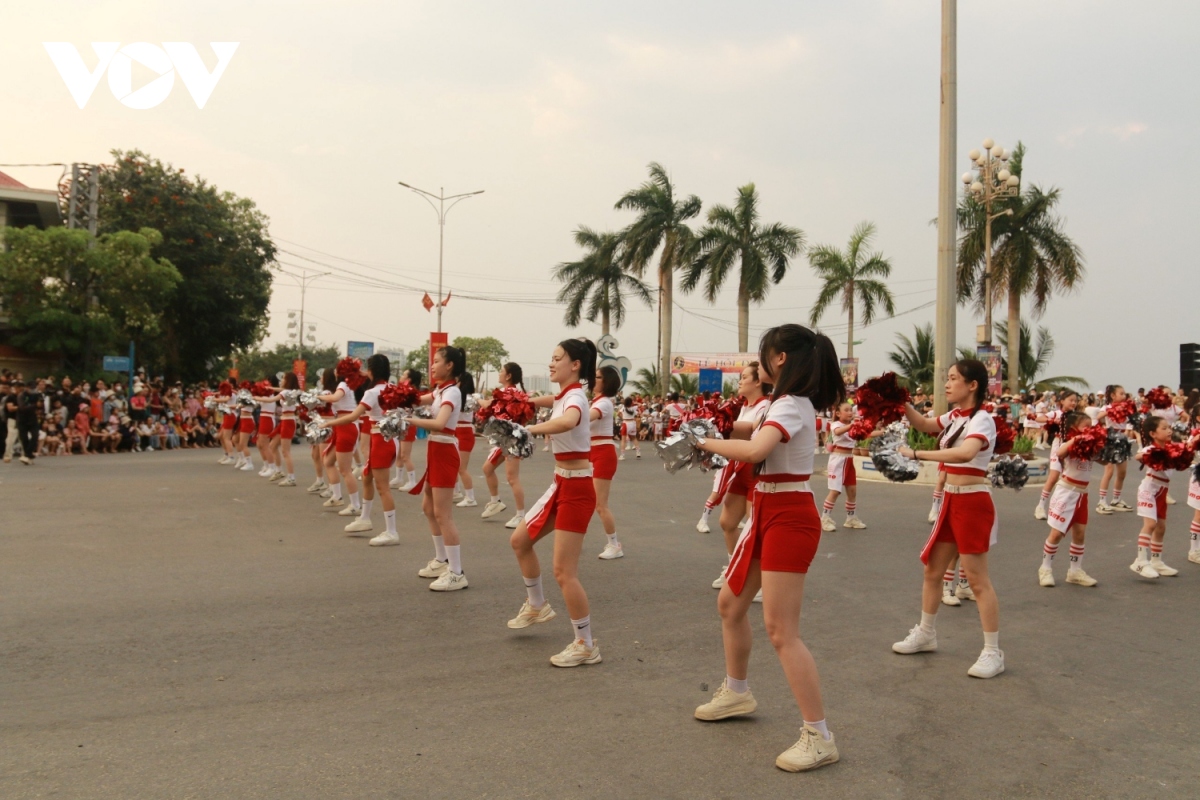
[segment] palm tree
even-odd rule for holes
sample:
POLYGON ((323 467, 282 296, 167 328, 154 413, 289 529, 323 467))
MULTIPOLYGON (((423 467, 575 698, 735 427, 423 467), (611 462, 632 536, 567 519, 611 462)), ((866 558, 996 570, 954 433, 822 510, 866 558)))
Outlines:
MULTIPOLYGON (((995 219, 992 224, 993 256, 992 260, 994 296, 990 303, 1007 294, 1008 310, 1007 329, 1017 330, 1017 335, 1007 343, 1007 360, 1019 363, 1020 343, 1024 335, 1020 325, 1021 300, 1026 295, 1032 296, 1034 315, 1041 316, 1054 292, 1069 292, 1081 284, 1085 270, 1082 252, 1063 230, 1064 221, 1055 213, 1061 191, 1053 187, 1045 191, 1035 185, 1026 190, 1024 182, 1018 196, 1001 201, 1012 213, 995 219)), ((958 222, 961 233, 958 250, 959 302, 973 299, 977 307, 982 308, 987 301, 983 296, 985 255, 984 248, 985 213, 982 204, 967 196, 959 203, 958 222)), ((1010 160, 1009 169, 1014 175, 1021 176, 1025 146, 1019 142, 1010 160)), ((1019 373, 1011 373, 1009 377, 1009 392, 1017 392, 1019 373)))
POLYGON ((652 366, 648 368, 644 367, 637 370, 637 377, 633 380, 629 381, 628 384, 635 392, 642 395, 651 396, 662 394, 661 389, 661 383, 659 379, 659 371, 657 366, 652 366))
MULTIPOLYGON (((1055 342, 1047 327, 1039 325, 1035 347, 1029 325, 1023 318, 1018 329, 1020 348, 1016 386, 1042 391, 1070 385, 1086 388, 1088 384, 1084 378, 1073 376, 1038 377, 1048 367, 1055 348, 1055 342)), ((1007 322, 997 322, 997 339, 1003 348, 1007 349, 1009 345, 1007 322)), ((1002 359, 1004 374, 1008 376, 1012 385, 1012 373, 1009 368, 1010 361, 1002 359)))
POLYGON ((625 313, 625 295, 630 293, 650 306, 652 302, 650 292, 643 282, 623 269, 620 262, 621 235, 613 232, 598 233, 585 226, 581 226, 574 234, 575 242, 586 251, 579 261, 561 263, 554 269, 553 277, 563 283, 557 298, 559 302, 566 303, 564 322, 571 327, 577 326, 583 318, 593 323, 599 316, 603 335, 610 333, 610 321, 618 328, 623 324, 625 313))
POLYGON ((698 394, 699 390, 698 381, 698 376, 692 374, 680 373, 671 375, 670 384, 671 391, 679 394, 683 396, 692 396, 698 394))
POLYGON ((935 350, 934 333, 932 322, 921 326, 914 326, 914 339, 900 333, 895 334, 899 342, 897 349, 890 352, 887 357, 897 369, 897 373, 910 390, 925 387, 932 387, 934 376, 935 350))
POLYGON ((675 199, 674 188, 666 171, 660 164, 653 162, 649 165, 649 180, 620 198, 614 206, 619 210, 638 211, 639 217, 623 231, 622 266, 641 278, 654 254, 658 252, 659 357, 658 372, 660 393, 666 394, 670 369, 674 271, 686 265, 694 246, 693 235, 686 221, 698 215, 701 209, 701 200, 693 194, 679 201, 675 199))
POLYGON ((685 267, 682 287, 686 293, 694 290, 701 280, 705 278, 705 298, 713 304, 736 262, 739 266, 737 303, 738 315, 738 352, 748 351, 749 303, 764 303, 771 284, 778 284, 788 271, 790 258, 800 253, 804 245, 804 235, 801 230, 778 223, 764 225, 759 222, 758 197, 754 183, 750 183, 738 189, 738 199, 733 207, 715 205, 707 214, 708 223, 699 233, 696 245, 696 258, 685 267))
POLYGON ((887 278, 891 271, 891 262, 878 252, 867 255, 866 248, 875 231, 874 223, 862 222, 852 233, 845 253, 830 245, 823 245, 810 250, 808 254, 811 265, 823 282, 822 289, 810 313, 810 324, 815 326, 824 312, 835 300, 840 298, 842 310, 848 312, 849 320, 847 358, 853 358, 853 351, 856 301, 862 304, 864 324, 870 325, 875 319, 877 307, 882 306, 889 316, 895 314, 893 297, 885 283, 877 278, 887 278))

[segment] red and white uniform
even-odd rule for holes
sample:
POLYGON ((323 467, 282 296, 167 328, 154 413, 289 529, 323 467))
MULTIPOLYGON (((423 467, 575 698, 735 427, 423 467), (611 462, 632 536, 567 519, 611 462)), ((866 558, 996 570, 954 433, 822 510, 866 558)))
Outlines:
POLYGON ((258 429, 260 437, 266 439, 272 437, 275 431, 275 416, 277 403, 273 399, 272 401, 259 402, 260 408, 258 429))
POLYGON ((476 436, 473 421, 473 412, 464 410, 460 410, 458 414, 457 423, 455 433, 458 440, 458 448, 460 453, 468 453, 472 451, 475 445, 476 436))
POLYGON ((1193 469, 1192 475, 1189 480, 1188 499, 1188 504, 1191 508, 1200 510, 1200 482, 1198 482, 1193 469))
POLYGON ((379 402, 380 393, 387 388, 388 383, 378 383, 367 390, 359 402, 359 407, 363 408, 369 424, 370 439, 367 463, 363 470, 364 477, 375 470, 389 470, 395 461, 397 450, 397 442, 386 440, 379 431, 379 424, 385 414, 379 402))
MULTIPOLYGON (((743 462, 731 461, 719 471, 714 479, 713 490, 718 496, 715 504, 723 503, 727 493, 743 496, 748 496, 752 493, 755 481, 754 465, 743 462)), ((766 414, 770 404, 770 398, 763 396, 754 405, 746 404, 739 411, 738 422, 750 422, 752 430, 757 428, 766 414)))
POLYGON ((462 395, 457 385, 452 381, 447 381, 435 387, 432 394, 431 413, 436 418, 444 406, 450 406, 451 414, 446 426, 442 431, 428 432, 427 463, 425 472, 409 493, 417 496, 423 492, 427 480, 432 488, 453 489, 457 481, 460 463, 456 430, 457 415, 462 406, 462 395))
MULTIPOLYGON (((587 469, 567 470, 556 466, 554 482, 523 518, 530 536, 535 539, 544 528, 584 534, 597 505, 591 465, 587 469)), ((555 397, 550 419, 560 418, 568 409, 576 409, 579 414, 579 422, 567 432, 550 435, 552 450, 556 461, 589 459, 591 449, 591 426, 589 422, 589 403, 581 385, 577 383, 566 387, 555 397)))
MULTIPOLYGON (((1151 469, 1147 466, 1146 473, 1138 487, 1137 498, 1137 514, 1141 517, 1158 520, 1165 520, 1167 515, 1167 505, 1166 498, 1169 486, 1169 471, 1151 469)), ((1144 453, 1152 447, 1147 446, 1140 448, 1139 453, 1144 453)), ((1191 500, 1189 491, 1189 505, 1191 500)))
POLYGON ((590 443, 589 459, 592 463, 594 479, 612 481, 617 468, 617 443, 613 437, 614 425, 614 405, 612 399, 604 396, 598 396, 591 404, 591 409, 600 411, 600 416, 595 420, 590 421, 590 443))
POLYGON ((621 412, 623 431, 625 435, 632 439, 636 438, 637 430, 637 413, 634 407, 623 405, 621 408, 621 412))
MULTIPOLYGON (((920 555, 925 564, 936 542, 954 542, 960 554, 986 553, 998 538, 998 521, 988 483, 959 486, 947 483, 941 509, 931 534, 920 555)), ((996 438, 995 422, 992 415, 980 410, 973 414, 969 411, 955 409, 938 417, 937 422, 942 431, 939 440, 939 449, 947 449, 973 438, 983 443, 975 457, 969 463, 943 464, 943 471, 949 474, 986 477, 991 456, 994 451, 996 438)))
POLYGON ((1149 411, 1149 415, 1165 419, 1170 423, 1174 423, 1180 419, 1180 409, 1173 404, 1163 409, 1150 407, 1149 411))
MULTIPOLYGON (((1059 462, 1057 451, 1062 442, 1061 433, 1056 434, 1050 446, 1049 465, 1049 470, 1062 473, 1062 466, 1059 462)), ((1064 417, 1064 412, 1059 409, 1055 409, 1046 413, 1046 426, 1053 424, 1057 424, 1060 428, 1064 417)))
POLYGON ((828 491, 843 492, 846 487, 856 486, 857 481, 853 455, 853 449, 856 443, 854 439, 849 434, 850 425, 846 425, 840 434, 835 432, 842 426, 840 422, 834 421, 830 427, 830 439, 832 447, 827 463, 828 491))
POLYGON ((1114 422, 1111 417, 1113 406, 1112 404, 1106 404, 1103 408, 1105 415, 1105 424, 1107 428, 1111 430, 1115 429, 1121 431, 1130 431, 1133 427, 1132 423, 1127 421, 1119 423, 1114 422))
POLYGON ((1047 406, 1045 402, 1038 402, 1026 407, 1026 414, 1025 427, 1032 429, 1042 429, 1046 424, 1036 418, 1046 412, 1047 406))
POLYGON ((1065 534, 1073 524, 1087 525, 1089 515, 1088 487, 1090 480, 1093 462, 1068 455, 1065 459, 1061 459, 1062 471, 1060 479, 1056 484, 1047 509, 1047 517, 1050 527, 1065 534))
POLYGON ((297 419, 296 413, 298 405, 297 403, 289 404, 282 399, 279 402, 279 410, 280 418, 276 433, 283 439, 290 440, 295 436, 297 419))
MULTIPOLYGON (((359 431, 358 426, 350 424, 333 426, 333 438, 335 450, 340 453, 352 453, 356 445, 359 431)), ((335 401, 330 404, 336 418, 353 412, 357 404, 353 391, 345 381, 339 383, 335 390, 335 395, 339 390, 342 394, 341 399, 335 401)))
POLYGON ((765 459, 761 473, 757 475, 750 517, 742 532, 725 573, 726 583, 734 593, 740 595, 752 562, 758 560, 762 571, 807 573, 820 541, 821 521, 808 483, 812 472, 816 440, 816 420, 811 401, 806 397, 785 395, 770 402, 761 425, 752 434, 751 441, 769 427, 778 429, 782 437, 765 459))
POLYGON ((221 429, 226 430, 233 431, 236 426, 238 418, 238 408, 234 403, 231 395, 230 398, 221 404, 222 416, 221 429))

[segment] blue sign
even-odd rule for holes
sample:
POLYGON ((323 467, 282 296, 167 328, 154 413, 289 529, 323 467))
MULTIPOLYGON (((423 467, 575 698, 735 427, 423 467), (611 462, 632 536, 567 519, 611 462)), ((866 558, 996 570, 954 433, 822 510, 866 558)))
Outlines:
POLYGON ((125 356, 104 356, 102 366, 104 371, 109 372, 130 372, 131 368, 131 361, 129 357, 125 356))
POLYGON ((364 361, 374 354, 374 342, 366 342, 348 341, 347 353, 348 357, 355 358, 364 361))
POLYGON ((698 386, 699 392, 721 392, 723 387, 723 373, 721 369, 699 369, 698 386))

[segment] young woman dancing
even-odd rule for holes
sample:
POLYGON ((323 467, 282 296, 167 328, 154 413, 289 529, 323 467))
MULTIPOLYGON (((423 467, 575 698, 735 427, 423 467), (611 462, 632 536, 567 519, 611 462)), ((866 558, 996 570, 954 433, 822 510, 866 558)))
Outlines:
POLYGON ((621 417, 622 423, 621 434, 622 450, 619 460, 625 460, 624 452, 633 448, 640 459, 640 448, 638 436, 638 416, 633 397, 629 396, 625 398, 621 408, 621 417))
POLYGON ((242 471, 253 471, 253 462, 249 446, 250 439, 255 434, 255 423, 252 407, 237 405, 238 421, 235 449, 241 454, 233 467, 242 471))
POLYGON ((1092 461, 1074 456, 1075 437, 1091 426, 1091 420, 1086 413, 1071 412, 1064 418, 1062 438, 1066 440, 1057 448, 1056 454, 1062 469, 1061 479, 1056 486, 1048 507, 1049 534, 1043 546, 1043 560, 1038 572, 1039 584, 1044 587, 1056 586, 1052 568, 1061 540, 1069 533, 1071 537, 1069 566, 1066 576, 1066 582, 1092 588, 1098 583, 1083 570, 1082 563, 1085 550, 1086 527, 1088 522, 1088 487, 1091 475, 1092 461))
POLYGON ((476 437, 473 418, 474 413, 467 410, 467 399, 475 393, 475 383, 472 374, 465 370, 458 376, 458 385, 462 400, 462 407, 459 413, 455 429, 460 457, 457 486, 461 486, 463 496, 456 506, 462 508, 477 507, 469 465, 471 454, 475 446, 476 437))
POLYGON ((905 639, 892 645, 895 653, 912 654, 937 650, 935 620, 941 601, 943 576, 956 557, 960 558, 979 609, 985 647, 967 675, 987 679, 1004 672, 1004 656, 999 647, 999 604, 988 573, 987 553, 996 540, 998 525, 987 477, 989 462, 995 447, 996 429, 992 416, 981 408, 987 393, 988 375, 984 363, 968 358, 951 365, 945 387, 947 401, 954 409, 933 420, 922 416, 910 403, 905 410, 911 426, 926 434, 940 434, 937 451, 915 451, 904 446, 899 452, 912 458, 942 462, 947 474, 946 493, 937 522, 920 556, 924 566, 921 622, 913 627, 905 639))
POLYGON ((445 346, 436 351, 432 365, 431 378, 434 388, 431 394, 423 395, 420 403, 431 406, 432 419, 411 418, 409 424, 428 430, 427 464, 425 473, 409 493, 422 493, 422 509, 428 521, 435 548, 435 557, 417 573, 420 577, 434 579, 429 588, 434 591, 454 591, 468 588, 468 583, 462 567, 460 537, 453 518, 453 491, 459 471, 458 439, 455 432, 464 401, 456 381, 465 371, 465 352, 460 348, 445 346))
POLYGON ((596 512, 600 519, 607 538, 606 544, 598 557, 603 560, 611 560, 624 557, 623 547, 617 536, 614 516, 609 506, 611 484, 617 468, 616 443, 614 439, 614 398, 620 389, 621 379, 616 369, 609 365, 597 370, 594 395, 589 412, 591 443, 589 458, 592 468, 596 499, 596 512))
MULTIPOLYGON (((399 472, 389 485, 401 492, 408 492, 415 486, 417 479, 415 468, 411 455, 413 447, 417 437, 417 427, 409 425, 406 429, 404 436, 400 443, 399 455, 397 462, 399 472)), ((407 384, 418 390, 421 388, 422 374, 418 369, 408 369, 401 375, 400 383, 407 384)))
MULTIPOLYGON (((279 396, 276 394, 260 396, 255 398, 259 406, 258 435, 257 444, 263 463, 263 468, 256 474, 277 481, 281 475, 277 461, 276 446, 276 412, 279 396)), ((264 379, 274 388, 278 389, 278 379, 272 375, 264 379)))
POLYGON ((736 547, 718 598, 725 652, 726 678, 710 702, 695 709, 696 719, 715 721, 751 713, 758 707, 746 680, 753 635, 747 615, 755 594, 762 587, 764 623, 802 717, 803 725, 799 740, 776 758, 776 766, 792 773, 834 764, 840 757, 832 734, 828 729, 815 660, 800 636, 800 619, 806 576, 822 536, 820 516, 809 484, 817 441, 815 408, 827 408, 845 400, 845 389, 832 341, 800 325, 789 324, 767 330, 761 340, 759 358, 765 379, 775 387, 763 421, 753 428, 748 421, 735 422, 731 440, 708 439, 698 444, 701 449, 755 466, 756 482, 750 519, 736 547))
MULTIPOLYGON (((331 482, 334 494, 324 505, 330 508, 341 508, 337 513, 341 516, 359 516, 361 511, 361 500, 358 483, 353 472, 353 456, 358 440, 358 427, 354 425, 337 424, 332 426, 333 454, 339 479, 337 483, 331 482), (349 501, 348 505, 343 504, 343 492, 349 501)), ((346 380, 337 376, 335 369, 327 369, 323 375, 323 380, 336 381, 336 387, 332 392, 320 394, 317 399, 330 405, 334 415, 333 422, 354 412, 357 404, 354 391, 346 380)), ((323 425, 331 425, 323 421, 323 425)))
MULTIPOLYGON (((292 441, 296 431, 296 403, 287 403, 281 392, 269 397, 260 398, 260 401, 268 401, 278 403, 279 415, 279 422, 273 429, 273 453, 276 466, 282 476, 277 485, 283 487, 296 487, 295 472, 291 449, 292 441)), ((298 390, 299 384, 296 375, 292 372, 286 372, 282 381, 281 390, 298 390)), ((266 413, 265 405, 262 413, 266 413)))
MULTIPOLYGON (((521 459, 505 454, 500 447, 492 447, 482 468, 490 498, 481 515, 482 519, 488 519, 505 510, 506 506, 499 498, 499 483, 496 471, 499 464, 503 461, 506 480, 513 494, 516 513, 506 524, 506 528, 515 529, 525 514, 525 497, 520 478, 520 467, 521 459)), ((516 362, 508 362, 500 368, 499 379, 503 388, 523 390, 523 370, 516 362)))
POLYGON ((235 458, 234 431, 238 418, 238 411, 233 402, 233 396, 234 389, 231 383, 226 381, 220 384, 217 395, 213 399, 222 413, 220 432, 220 440, 224 455, 218 463, 222 465, 234 464, 237 459, 235 458))
POLYGON ((550 659, 554 666, 567 667, 601 663, 601 654, 592 633, 588 598, 578 576, 578 567, 584 536, 596 507, 596 494, 590 458, 589 404, 582 383, 592 387, 596 376, 596 346, 588 339, 567 339, 554 349, 549 367, 550 379, 561 388, 558 396, 533 398, 534 405, 553 407, 550 418, 529 428, 530 434, 549 436, 556 464, 554 482, 518 525, 510 539, 525 583, 527 598, 517 616, 508 622, 509 628, 520 629, 554 619, 555 613, 543 596, 540 563, 533 545, 553 532, 553 569, 574 628, 572 643, 550 659))

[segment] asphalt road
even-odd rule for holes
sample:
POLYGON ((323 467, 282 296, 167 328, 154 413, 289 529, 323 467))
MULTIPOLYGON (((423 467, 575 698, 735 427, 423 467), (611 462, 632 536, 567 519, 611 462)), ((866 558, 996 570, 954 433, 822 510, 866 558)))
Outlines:
MULTIPOLYGON (((415 497, 398 498, 402 546, 375 549, 340 532, 345 519, 320 511, 316 498, 216 464, 217 453, 207 451, 48 459, 0 467, 0 798, 262 797, 778 797, 810 791, 829 797, 1200 797, 1200 567, 1186 562, 1188 507, 1172 506, 1165 555, 1181 576, 1145 582, 1130 571, 1139 521, 1131 514, 1092 518, 1086 567, 1101 583, 1095 590, 1062 584, 1045 590, 1035 580, 1045 528, 1031 517, 1036 493, 1000 493, 1001 537, 990 562, 1000 599, 1007 673, 986 682, 966 677, 982 643, 975 607, 942 608, 937 654, 898 657, 889 649, 919 618, 920 546, 927 535, 928 488, 863 484, 858 506, 869 530, 826 534, 809 578, 802 630, 820 665, 830 727, 837 735, 842 762, 806 775, 778 772, 773 758, 797 739, 800 719, 758 618, 750 680, 760 707, 754 718, 701 724, 691 714, 724 677, 713 581, 724 558, 721 537, 693 530, 710 476, 665 473, 654 456, 622 462, 612 496, 627 557, 601 563, 602 532, 594 519, 582 571, 603 664, 563 671, 547 661, 572 635, 543 544, 548 599, 560 613, 554 622, 515 633, 505 626, 525 596, 502 522, 459 511, 469 590, 437 595, 415 573, 433 552, 415 497)), ((549 481, 550 459, 539 451, 522 471, 531 503, 549 481)), ((1187 485, 1177 476, 1172 493, 1183 499, 1187 485)))

